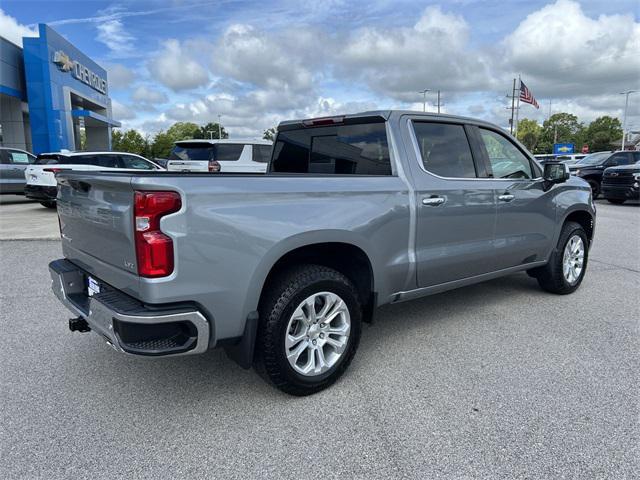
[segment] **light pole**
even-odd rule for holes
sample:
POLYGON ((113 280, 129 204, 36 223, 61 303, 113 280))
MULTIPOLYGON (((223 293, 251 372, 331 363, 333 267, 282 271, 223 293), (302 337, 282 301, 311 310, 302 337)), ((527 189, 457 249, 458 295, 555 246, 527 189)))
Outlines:
POLYGON ((218 139, 221 139, 221 115, 218 115, 218 139))
POLYGON ((623 125, 622 123, 623 131, 623 136, 621 146, 621 150, 625 150, 626 130, 626 126, 627 114, 629 95, 638 91, 634 90, 629 90, 624 92, 620 92, 620 94, 625 95, 625 104, 623 118, 623 125))
POLYGON ((422 93, 423 95, 423 112, 426 112, 426 93, 431 91, 430 89, 427 89, 420 91, 417 93, 422 93))

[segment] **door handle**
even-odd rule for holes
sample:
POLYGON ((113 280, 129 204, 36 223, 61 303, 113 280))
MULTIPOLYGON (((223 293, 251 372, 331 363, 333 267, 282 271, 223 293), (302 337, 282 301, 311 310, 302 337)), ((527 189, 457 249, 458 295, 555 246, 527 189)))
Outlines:
POLYGON ((441 197, 433 196, 435 197, 423 198, 422 200, 422 204, 426 206, 437 206, 441 205, 445 202, 445 198, 441 197))
POLYGON ((512 194, 504 193, 506 194, 499 195, 498 198, 499 200, 505 202, 509 202, 511 201, 516 197, 512 194))

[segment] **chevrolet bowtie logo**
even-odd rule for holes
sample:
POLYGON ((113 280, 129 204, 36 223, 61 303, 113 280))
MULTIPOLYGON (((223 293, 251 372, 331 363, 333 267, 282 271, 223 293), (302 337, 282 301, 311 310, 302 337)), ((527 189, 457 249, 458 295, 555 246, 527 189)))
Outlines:
POLYGON ((62 51, 56 51, 54 55, 53 61, 58 67, 61 71, 66 72, 72 71, 74 67, 74 63, 68 55, 62 51))

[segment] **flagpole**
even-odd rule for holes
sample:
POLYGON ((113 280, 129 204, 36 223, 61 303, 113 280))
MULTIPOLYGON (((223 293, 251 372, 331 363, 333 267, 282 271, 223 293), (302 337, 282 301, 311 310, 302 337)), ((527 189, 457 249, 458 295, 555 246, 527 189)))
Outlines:
POLYGON ((512 134, 513 136, 514 124, 514 116, 515 96, 515 88, 516 80, 514 77, 513 82, 511 100, 511 109, 510 130, 510 134, 512 134))
POLYGON ((518 77, 518 89, 517 102, 515 114, 516 119, 515 120, 515 131, 514 135, 517 139, 518 128, 519 118, 520 99, 521 83, 521 79, 519 74, 518 77))

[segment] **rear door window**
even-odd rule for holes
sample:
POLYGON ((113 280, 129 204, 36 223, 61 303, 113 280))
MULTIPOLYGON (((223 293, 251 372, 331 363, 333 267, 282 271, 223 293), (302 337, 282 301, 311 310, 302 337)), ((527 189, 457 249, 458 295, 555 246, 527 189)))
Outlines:
POLYGON ((279 132, 273 152, 273 160, 271 164, 271 172, 347 175, 392 175, 385 124, 383 120, 378 122, 349 125, 336 125, 321 127, 303 128, 279 132))
POLYGON ((429 122, 414 122, 414 130, 424 169, 438 176, 452 178, 475 178, 477 174, 468 139, 463 125, 429 122))
POLYGON ((270 159, 271 155, 271 145, 253 145, 252 160, 259 163, 268 163, 270 159))
POLYGON ((533 179, 533 173, 530 161, 519 148, 503 135, 497 132, 487 129, 479 128, 482 143, 488 157, 494 178, 515 179, 533 179))
POLYGON ((118 155, 106 154, 101 154, 99 155, 75 155, 64 160, 60 163, 66 163, 76 165, 92 165, 109 168, 120 168, 118 155))
POLYGON ((625 152, 616 153, 609 158, 606 163, 607 166, 626 165, 631 164, 632 160, 631 153, 625 152))

